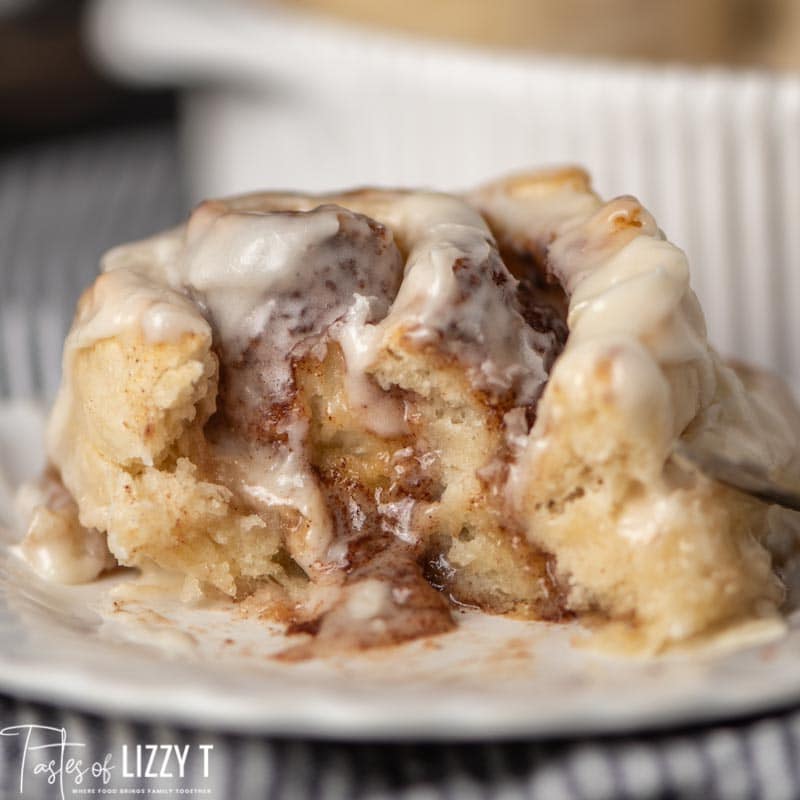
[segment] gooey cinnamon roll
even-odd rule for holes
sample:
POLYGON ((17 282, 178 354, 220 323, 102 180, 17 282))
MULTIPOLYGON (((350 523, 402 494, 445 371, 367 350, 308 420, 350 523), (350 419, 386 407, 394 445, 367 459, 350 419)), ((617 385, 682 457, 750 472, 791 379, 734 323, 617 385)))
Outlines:
POLYGON ((63 379, 47 428, 50 465, 23 549, 39 571, 62 580, 92 578, 113 564, 182 575, 185 596, 222 595, 288 625, 287 659, 387 644, 453 629, 456 606, 541 620, 580 619, 647 652, 760 620, 778 620, 784 592, 775 542, 788 523, 775 511, 704 476, 670 457, 679 437, 715 448, 739 447, 777 475, 798 476, 798 418, 792 401, 778 402, 775 387, 724 365, 710 346, 683 252, 667 241, 648 212, 630 196, 602 203, 580 170, 560 170, 502 179, 462 196, 419 191, 363 190, 328 196, 264 193, 202 203, 184 226, 107 253, 100 276, 81 298, 64 350, 63 379))

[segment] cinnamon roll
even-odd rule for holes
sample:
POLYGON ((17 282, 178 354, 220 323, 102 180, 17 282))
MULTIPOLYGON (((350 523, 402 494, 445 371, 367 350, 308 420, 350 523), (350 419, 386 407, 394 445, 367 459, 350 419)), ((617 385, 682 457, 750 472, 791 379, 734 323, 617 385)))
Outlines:
POLYGON ((288 641, 286 659, 384 644, 451 630, 457 605, 544 621, 581 618, 647 652, 779 614, 785 592, 771 550, 781 522, 765 505, 712 481, 670 457, 679 436, 719 448, 739 446, 777 473, 798 475, 797 413, 792 403, 722 363, 710 346, 683 252, 666 240, 647 211, 632 197, 602 203, 581 170, 521 174, 462 195, 369 189, 328 196, 264 193, 204 202, 181 227, 107 253, 99 279, 83 295, 64 348, 63 379, 48 425, 47 450, 58 491, 45 491, 23 548, 37 567, 68 556, 81 559, 82 570, 48 572, 89 578, 112 563, 181 575, 187 597, 218 594, 286 623, 288 632, 308 634, 288 641), (59 513, 47 496, 68 497, 59 513))

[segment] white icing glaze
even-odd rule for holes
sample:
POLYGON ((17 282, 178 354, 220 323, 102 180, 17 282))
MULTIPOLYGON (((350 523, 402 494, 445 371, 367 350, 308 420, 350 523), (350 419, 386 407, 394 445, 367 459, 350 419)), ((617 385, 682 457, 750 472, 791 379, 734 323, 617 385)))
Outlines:
POLYGON ((69 356, 78 350, 89 347, 97 341, 119 335, 126 331, 140 331, 149 343, 175 341, 187 333, 206 334, 209 330, 208 324, 195 304, 181 293, 163 285, 155 283, 143 275, 129 269, 121 269, 101 275, 96 281, 81 307, 65 346, 65 351, 69 356))
POLYGON ((285 443, 278 442, 270 446, 258 445, 233 435, 225 436, 209 445, 218 479, 243 499, 257 512, 264 512, 277 506, 288 506, 297 510, 307 522, 297 533, 300 538, 291 542, 293 558, 306 570, 313 570, 321 562, 329 560, 326 554, 333 537, 332 522, 323 496, 317 481, 306 460, 304 444, 307 425, 302 419, 287 420, 285 428, 289 440, 285 443))
POLYGON ((373 299, 356 294, 354 304, 345 317, 331 329, 331 335, 341 346, 345 358, 346 370, 346 388, 350 405, 361 414, 369 429, 380 436, 389 437, 399 436, 408 432, 402 403, 381 390, 366 372, 374 361, 380 346, 382 332, 379 326, 368 324, 368 320, 376 317, 373 299))
POLYGON ((97 530, 84 528, 79 522, 77 508, 73 499, 60 482, 49 476, 45 476, 37 482, 23 484, 18 491, 15 505, 19 516, 27 526, 27 534, 20 547, 20 553, 37 573, 46 580, 66 584, 78 584, 91 581, 104 571, 115 566, 116 562, 107 547, 105 534, 97 530))
MULTIPOLYGON (((290 356, 301 356, 298 346, 319 336, 349 309, 361 294, 369 300, 369 317, 353 318, 353 324, 363 325, 384 315, 396 290, 402 268, 399 253, 393 244, 390 232, 349 211, 329 205, 305 213, 234 210, 219 200, 202 204, 191 217, 185 231, 183 248, 168 252, 160 262, 151 262, 148 272, 152 279, 193 297, 211 321, 227 357, 235 358, 255 339, 262 337, 260 357, 264 387, 272 394, 284 393, 291 378, 290 356)), ((124 250, 110 253, 103 263, 106 270, 131 270, 131 246, 124 250)), ((123 293, 108 305, 129 305, 123 293)), ((149 248, 151 256, 163 256, 149 248)))
POLYGON ((541 354, 553 344, 550 336, 530 329, 520 315, 515 297, 517 282, 500 259, 492 233, 480 213, 463 198, 440 193, 366 190, 345 195, 316 197, 271 194, 246 196, 229 201, 238 209, 312 209, 321 202, 339 203, 356 212, 365 214, 388 226, 406 256, 402 282, 386 317, 370 331, 370 325, 356 331, 359 342, 348 341, 349 352, 358 362, 357 372, 367 368, 395 331, 403 331, 420 343, 433 343, 457 356, 467 367, 474 387, 492 393, 510 392, 517 403, 524 404, 534 401, 545 377, 541 354))
POLYGON ((373 578, 369 578, 354 584, 348 588, 346 600, 346 612, 352 620, 368 620, 376 618, 391 612, 392 606, 392 594, 390 585, 382 581, 373 578))
POLYGON ((20 549, 27 562, 44 579, 63 584, 79 584, 94 580, 105 570, 113 567, 116 563, 108 550, 105 534, 93 529, 84 529, 77 522, 54 513, 43 507, 37 507, 29 523, 27 535, 20 549))
MULTIPOLYGON (((467 365, 474 386, 494 394, 512 391, 516 403, 523 405, 534 401, 546 377, 542 356, 550 346, 550 336, 536 331, 527 325, 518 310, 515 297, 517 283, 501 260, 491 232, 481 215, 462 199, 436 193, 414 193, 400 197, 386 213, 386 221, 394 230, 402 232, 402 239, 409 248, 402 285, 388 315, 379 326, 387 338, 397 328, 407 330, 413 339, 420 342, 436 342, 467 365)), ((372 345, 376 350, 386 338, 377 338, 372 345)))
MULTIPOLYGON (((624 365, 625 382, 618 395, 632 413, 638 409, 645 415, 654 407, 662 408, 673 417, 668 423, 672 435, 678 435, 702 407, 709 405, 716 389, 717 360, 708 346, 703 317, 689 283, 688 265, 682 251, 664 239, 650 214, 633 198, 621 197, 603 205, 589 190, 587 180, 573 170, 544 177, 516 192, 513 184, 496 184, 474 194, 474 199, 497 224, 498 235, 518 247, 534 247, 546 253, 548 267, 557 277, 569 294, 569 340, 554 368, 550 379, 577 395, 596 364, 612 350, 631 352, 624 365), (682 374, 676 381, 671 380, 670 367, 691 366, 692 378, 682 374), (641 358, 641 347, 650 357, 641 358), (634 395, 642 402, 629 402, 634 395)), ((547 389, 541 405, 550 406, 547 389)))

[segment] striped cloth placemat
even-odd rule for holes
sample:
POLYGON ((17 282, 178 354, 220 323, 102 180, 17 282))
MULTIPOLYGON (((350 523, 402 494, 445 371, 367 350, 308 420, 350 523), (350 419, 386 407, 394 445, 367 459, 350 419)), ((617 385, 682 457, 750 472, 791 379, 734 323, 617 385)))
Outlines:
POLYGON ((148 235, 181 221, 187 211, 178 160, 176 136, 172 127, 147 127, 130 131, 101 132, 61 140, 19 147, 0 155, 0 276, 0 397, 51 397, 58 385, 61 348, 79 295, 97 274, 99 257, 111 246, 148 235))
MULTIPOLYGON (((84 765, 112 754, 115 768, 97 777, 87 773, 79 784, 65 778, 63 797, 106 794, 195 795, 228 800, 318 798, 519 799, 688 797, 695 798, 800 798, 800 710, 734 724, 655 735, 589 740, 448 745, 438 744, 355 744, 281 740, 185 730, 93 716, 0 696, 0 729, 9 733, 33 731, 31 742, 55 733, 30 726, 64 729, 70 742, 80 743, 84 765), (184 778, 136 777, 134 752, 148 743, 189 749, 184 778), (123 746, 128 754, 128 778, 120 761, 123 746), (208 752, 207 776, 201 754, 208 752)), ((174 126, 166 124, 123 131, 104 132, 20 147, 0 155, 0 241, 2 245, 0 307, 0 396, 50 396, 56 388, 61 345, 77 296, 95 275, 99 255, 112 244, 150 234, 179 220, 186 212, 174 126)), ((0 735, 0 798, 19 798, 23 736, 0 735)), ((59 780, 26 773, 22 797, 32 800, 61 797, 59 780)))
MULTIPOLYGON (((109 783, 89 775, 76 787, 69 775, 65 779, 65 797, 104 791, 122 795, 136 793, 177 797, 190 794, 217 800, 400 800, 602 800, 658 798, 759 798, 783 800, 800 797, 800 715, 798 711, 732 725, 647 736, 631 736, 586 740, 465 744, 418 743, 410 744, 369 744, 248 737, 96 717, 0 697, 0 728, 39 725, 65 730, 70 742, 85 744, 78 755, 86 765, 111 755, 109 783), (136 776, 136 746, 150 744, 188 748, 184 778, 178 776, 174 757, 166 763, 173 778, 136 776), (122 759, 123 747, 128 748, 125 766, 122 759), (209 752, 205 765, 201 745, 209 752)), ((7 800, 21 796, 28 800, 56 800, 58 787, 26 770, 22 796, 19 787, 23 738, 0 735, 0 797, 7 800)), ((152 770, 159 772, 164 765, 161 753, 152 770)))

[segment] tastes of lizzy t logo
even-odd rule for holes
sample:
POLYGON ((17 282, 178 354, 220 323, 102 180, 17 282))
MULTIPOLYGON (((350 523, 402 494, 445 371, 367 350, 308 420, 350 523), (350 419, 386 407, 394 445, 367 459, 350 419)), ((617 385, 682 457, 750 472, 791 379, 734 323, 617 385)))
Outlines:
POLYGON ((167 744, 151 744, 121 745, 118 753, 108 752, 99 757, 88 753, 86 743, 69 740, 66 729, 40 725, 31 724, 10 726, 0 729, 0 737, 14 737, 19 755, 18 788, 20 797, 24 796, 26 784, 45 782, 53 791, 53 797, 62 800, 72 795, 179 794, 210 795, 210 789, 202 786, 186 787, 182 783, 190 767, 193 775, 209 779, 212 744, 187 745, 167 744))

